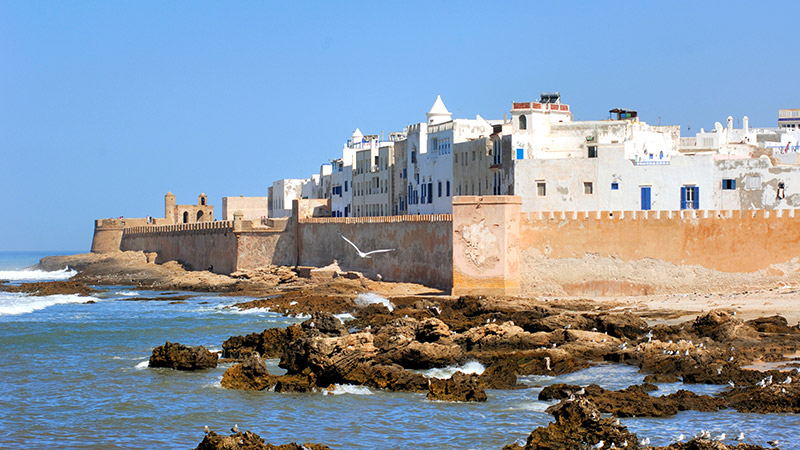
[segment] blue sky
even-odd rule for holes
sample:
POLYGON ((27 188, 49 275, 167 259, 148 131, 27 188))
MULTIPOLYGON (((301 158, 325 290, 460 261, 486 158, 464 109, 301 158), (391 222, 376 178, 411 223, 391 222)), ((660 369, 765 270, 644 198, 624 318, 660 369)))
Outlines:
POLYGON ((401 130, 406 125, 421 121, 439 93, 454 116, 502 118, 513 101, 536 100, 542 91, 560 91, 578 120, 605 119, 611 107, 637 108, 643 121, 692 127, 692 133, 732 116, 749 115, 751 126, 776 126, 778 108, 800 108, 798 41, 799 2, 221 2, 217 1, 125 2, 0 1, 0 187, 5 203, 0 216, 0 250, 89 250, 95 217, 163 215, 163 195, 171 189, 179 203, 192 203, 205 191, 220 216, 222 196, 264 196, 273 179, 306 176, 318 171, 320 164, 339 156, 342 144, 356 127, 368 134, 401 130))

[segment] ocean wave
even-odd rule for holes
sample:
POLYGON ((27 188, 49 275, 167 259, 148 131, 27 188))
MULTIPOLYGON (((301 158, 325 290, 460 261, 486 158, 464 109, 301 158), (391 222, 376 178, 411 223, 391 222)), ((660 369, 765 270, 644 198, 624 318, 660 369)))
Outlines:
POLYGON ((394 305, 386 298, 374 293, 363 293, 358 295, 358 296, 354 301, 357 306, 362 308, 372 304, 380 304, 384 306, 391 312, 393 311, 394 305))
POLYGON ((334 316, 343 324, 347 321, 352 320, 356 319, 355 318, 352 314, 348 313, 344 313, 340 314, 335 314, 334 316))
POLYGON ((29 313, 55 305, 73 303, 85 303, 90 300, 95 301, 99 300, 94 297, 90 297, 80 296, 72 294, 68 295, 63 294, 44 296, 29 296, 24 294, 12 293, 2 293, 0 296, 0 316, 9 315, 17 315, 29 313))
POLYGON ((137 364, 136 364, 134 368, 137 370, 143 370, 149 367, 149 358, 146 360, 142 361, 137 364))
POLYGON ((432 378, 449 379, 458 371, 468 374, 475 374, 479 375, 484 372, 485 368, 482 364, 476 361, 469 361, 461 366, 450 366, 442 368, 435 368, 427 370, 421 373, 427 378, 432 378))
POLYGON ((323 395, 341 395, 345 394, 356 395, 373 395, 373 393, 368 387, 356 385, 345 384, 343 385, 337 384, 333 386, 334 387, 323 391, 323 395))
POLYGON ((47 281, 66 280, 78 273, 74 270, 70 270, 67 266, 64 269, 56 271, 44 271, 36 269, 8 270, 4 271, 0 271, 0 279, 14 281, 47 281))
POLYGON ((137 291, 121 291, 117 293, 117 295, 122 296, 138 296, 141 294, 137 291))

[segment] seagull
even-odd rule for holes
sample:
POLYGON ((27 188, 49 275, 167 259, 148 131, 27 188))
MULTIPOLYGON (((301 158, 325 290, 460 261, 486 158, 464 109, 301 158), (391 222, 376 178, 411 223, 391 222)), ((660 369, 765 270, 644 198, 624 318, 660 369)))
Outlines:
POLYGON ((652 341, 653 334, 651 329, 647 334, 646 336, 648 340, 648 343, 652 341))
POLYGON ((641 440, 640 439, 639 445, 643 447, 649 445, 650 443, 650 438, 648 437, 649 438, 645 438, 641 440))
POLYGON ((582 388, 575 393, 577 395, 585 395, 585 388, 582 387, 582 388))
POLYGON ((681 433, 681 434, 678 435, 673 442, 674 442, 678 443, 683 441, 685 439, 685 435, 681 433))
POLYGON ((745 439, 745 435, 744 432, 740 432, 738 436, 736 438, 737 441, 743 441, 745 439))
POLYGON ((729 384, 731 388, 734 388, 735 387, 735 383, 733 381, 729 380, 728 383, 729 384))
POLYGON ((767 441, 767 445, 768 444, 773 447, 777 447, 779 444, 779 440, 775 439, 777 440, 773 440, 767 441))
POLYGON ((600 440, 597 444, 594 445, 590 448, 597 450, 602 449, 604 445, 604 440, 600 440))
POLYGON ((721 434, 715 437, 714 440, 721 442, 725 440, 726 439, 726 435, 725 433, 721 433, 721 434))
POLYGON ((353 247, 361 258, 371 258, 371 255, 378 253, 394 251, 396 249, 383 249, 375 250, 368 252, 363 252, 351 241, 341 234, 340 236, 353 247))
POLYGON ((231 429, 232 432, 234 433, 238 433, 239 431, 238 425, 236 424, 234 424, 234 425, 231 429))
POLYGON ((208 426, 206 424, 204 427, 204 433, 207 434, 211 431, 210 430, 208 426))
POLYGON ((792 382, 792 378, 789 376, 787 376, 785 380, 781 383, 784 384, 790 384, 792 382))
POLYGON ((550 366, 550 363, 551 361, 549 356, 546 356, 544 359, 546 367, 547 370, 550 371, 552 370, 550 366))

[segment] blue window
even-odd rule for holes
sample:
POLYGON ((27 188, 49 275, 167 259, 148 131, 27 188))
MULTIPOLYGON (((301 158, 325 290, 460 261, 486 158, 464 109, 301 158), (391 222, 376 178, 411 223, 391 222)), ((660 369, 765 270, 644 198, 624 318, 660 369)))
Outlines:
POLYGON ((682 186, 681 189, 681 210, 690 209, 699 209, 699 187, 695 186, 682 186))
POLYGON ((516 151, 516 158, 517 160, 521 160, 524 159, 524 149, 522 148, 517 148, 516 151))
POLYGON ((344 191, 347 192, 348 192, 348 181, 345 181, 344 187, 344 191))
POLYGON ((722 182, 722 189, 725 190, 735 190, 736 188, 736 180, 734 179, 723 179, 722 182))
POLYGON ((612 182, 611 185, 611 190, 618 190, 619 188, 619 186, 617 182, 612 182))
POLYGON ((651 186, 641 186, 641 210, 651 210, 651 186))

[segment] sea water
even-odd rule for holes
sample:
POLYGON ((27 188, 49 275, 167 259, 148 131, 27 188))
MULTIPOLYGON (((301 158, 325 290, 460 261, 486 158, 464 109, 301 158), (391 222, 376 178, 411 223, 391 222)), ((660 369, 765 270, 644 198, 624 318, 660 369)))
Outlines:
MULTIPOLYGON (((139 298, 167 297, 162 293, 117 286, 101 288, 103 292, 93 297, 59 298, 0 293, 0 345, 6 358, 0 366, 0 442, 4 448, 126 448, 194 448, 203 438, 203 425, 224 433, 234 424, 257 433, 271 443, 320 442, 337 449, 497 449, 516 441, 524 442, 532 430, 553 420, 544 410, 553 403, 536 400, 543 386, 559 382, 584 385, 596 383, 611 390, 642 382, 643 376, 627 365, 602 365, 559 377, 527 376, 519 379, 527 388, 518 390, 489 390, 486 403, 452 403, 427 401, 424 394, 388 392, 356 386, 338 386, 331 392, 291 394, 226 390, 219 383, 229 363, 212 370, 188 372, 149 368, 146 363, 154 347, 169 341, 219 350, 228 337, 296 323, 303 319, 284 317, 268 311, 244 312, 230 306, 244 299, 207 294, 183 293, 194 296, 181 303, 135 300, 139 298)), ((792 439, 800 429, 800 416, 743 414, 727 410, 714 413, 684 412, 668 418, 629 418, 621 421, 641 437, 650 437, 653 445, 665 445, 681 433, 691 437, 703 428, 733 437, 743 430, 747 441, 764 445, 767 439, 781 439, 783 449, 800 448, 792 439)), ((720 386, 665 384, 653 395, 661 395, 683 388, 713 395, 720 386)), ((462 368, 477 373, 483 368, 473 361, 462 368)), ((270 372, 281 373, 276 360, 267 360, 270 372)), ((27 262, 3 270, 14 272, 34 262, 27 262)), ((434 376, 449 376, 453 370, 439 370, 434 376)))

